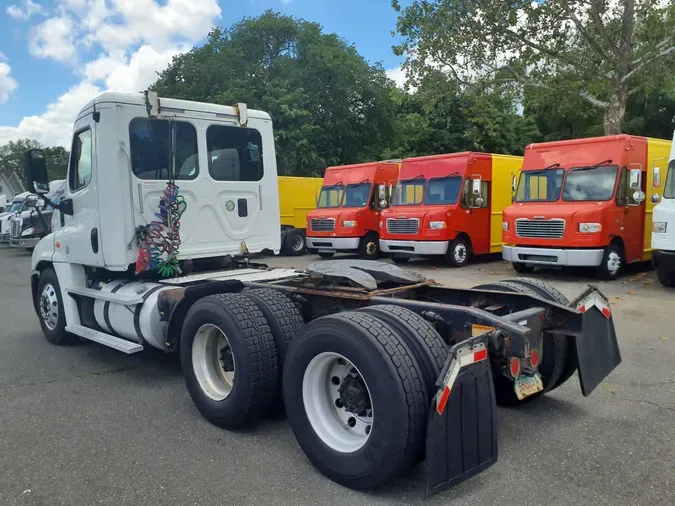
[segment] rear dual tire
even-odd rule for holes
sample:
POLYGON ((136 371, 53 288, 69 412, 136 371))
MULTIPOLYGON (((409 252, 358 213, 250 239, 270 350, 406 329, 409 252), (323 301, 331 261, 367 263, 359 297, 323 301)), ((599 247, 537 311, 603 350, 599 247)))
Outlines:
POLYGON ((397 331, 372 314, 357 311, 322 317, 308 324, 303 335, 293 342, 286 359, 283 376, 284 399, 291 427, 299 444, 313 465, 331 480, 351 488, 362 489, 377 487, 391 480, 415 462, 423 450, 427 412, 430 399, 424 372, 405 338, 397 331), (326 375, 325 370, 347 370, 351 378, 326 375), (335 366, 326 365, 325 360, 334 360, 335 366), (333 392, 332 397, 316 392, 333 392), (341 367, 340 360, 349 365, 341 367), (347 435, 356 430, 358 434, 347 435))

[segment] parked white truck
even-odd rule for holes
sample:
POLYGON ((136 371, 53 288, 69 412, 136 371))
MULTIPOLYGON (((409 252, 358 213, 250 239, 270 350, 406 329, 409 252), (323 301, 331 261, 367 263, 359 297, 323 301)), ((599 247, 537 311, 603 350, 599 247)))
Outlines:
MULTIPOLYGON (((563 384, 578 370, 582 393, 587 396, 621 361, 609 301, 593 286, 571 302, 549 285, 522 278, 466 289, 449 289, 390 264, 354 260, 320 261, 304 270, 267 268, 234 262, 233 269, 179 276, 174 268, 181 259, 279 248, 279 210, 272 120, 266 113, 233 107, 157 98, 152 92, 144 96, 103 94, 85 106, 76 119, 65 195, 55 206, 63 216, 52 233, 38 242, 32 257, 31 285, 36 312, 47 341, 60 346, 76 336, 131 354, 148 346, 179 354, 187 388, 196 407, 209 421, 228 430, 252 424, 270 410, 285 410, 297 441, 311 462, 326 476, 346 486, 360 489, 380 486, 424 458, 429 496, 483 471, 497 460, 496 404, 524 403, 563 384)), ((48 191, 44 152, 29 151, 27 178, 36 193, 48 191)))
MULTIPOLYGON (((26 198, 26 203, 23 209, 9 217, 9 245, 12 247, 32 250, 42 237, 50 233, 52 229, 52 220, 56 210, 43 199, 34 194, 29 194, 26 198)), ((46 196, 50 201, 58 203, 65 189, 65 180, 54 180, 49 183, 49 190, 46 196)), ((56 215, 60 214, 56 211, 56 215)))
MULTIPOLYGON (((668 163, 662 197, 656 194, 652 195, 652 202, 660 202, 654 209, 653 213, 651 242, 653 250, 653 260, 657 270, 657 276, 661 284, 666 287, 675 287, 675 136, 668 163)), ((658 170, 658 177, 661 177, 660 170, 658 170)))
POLYGON ((3 213, 0 213, 0 245, 8 245, 10 236, 10 223, 11 217, 35 206, 37 199, 29 200, 30 192, 23 192, 23 193, 16 195, 12 201, 8 205, 3 213))

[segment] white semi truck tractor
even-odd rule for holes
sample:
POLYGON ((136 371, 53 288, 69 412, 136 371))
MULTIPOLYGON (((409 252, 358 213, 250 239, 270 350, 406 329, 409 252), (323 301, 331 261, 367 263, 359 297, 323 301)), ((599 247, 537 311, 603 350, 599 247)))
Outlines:
MULTIPOLYGON (((651 197, 654 202, 660 202, 654 209, 653 213, 651 242, 653 250, 653 261, 657 270, 657 276, 661 284, 666 287, 675 287, 675 134, 673 148, 672 146, 666 173, 662 199, 656 193, 651 197)), ((653 168, 655 180, 661 177, 660 169, 653 168)))
MULTIPOLYGON (((55 207, 61 213, 52 233, 40 240, 33 252, 31 282, 35 310, 47 341, 58 346, 78 337, 130 354, 148 347, 179 353, 188 391, 199 412, 212 423, 228 430, 250 425, 268 412, 285 410, 298 443, 312 463, 330 479, 358 490, 380 486, 424 459, 430 496, 473 476, 497 461, 496 404, 522 404, 558 387, 578 371, 582 393, 587 396, 621 361, 608 298, 591 286, 571 302, 548 284, 522 278, 466 289, 450 289, 390 264, 371 261, 343 260, 316 262, 303 271, 272 268, 234 260, 230 269, 181 275, 181 261, 219 255, 235 256, 265 249, 279 250, 279 207, 272 121, 267 113, 234 107, 158 98, 152 93, 138 96, 106 93, 83 107, 75 122, 66 191, 55 207)), ((48 190, 44 153, 36 149, 28 153, 27 176, 31 189, 43 196, 48 190)))

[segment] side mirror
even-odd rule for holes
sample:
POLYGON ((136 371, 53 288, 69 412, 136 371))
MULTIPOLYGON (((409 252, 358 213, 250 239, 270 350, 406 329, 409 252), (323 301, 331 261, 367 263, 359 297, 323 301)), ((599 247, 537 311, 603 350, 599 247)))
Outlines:
POLYGON ((482 207, 484 202, 483 198, 479 196, 475 200, 475 208, 480 208, 482 207))
POLYGON ((472 191, 473 195, 478 196, 480 196, 481 192, 481 180, 479 179, 473 179, 472 182, 472 191))
POLYGON ((31 149, 26 154, 26 180, 28 181, 29 189, 36 194, 45 194, 49 192, 49 183, 46 165, 46 160, 44 151, 40 149, 31 149))
POLYGON ((641 169, 631 169, 629 179, 629 188, 636 190, 641 190, 642 174, 641 169))
POLYGON ((661 198, 659 194, 658 193, 654 193, 651 197, 651 202, 654 204, 658 204, 661 200, 661 198))
POLYGON ((381 184, 383 185, 379 185, 378 190, 378 197, 380 201, 384 201, 386 197, 386 189, 385 185, 381 184))
POLYGON ((661 183, 661 168, 656 166, 654 166, 652 170, 652 179, 653 187, 656 188, 660 187, 661 183))
POLYGON ((383 200, 380 200, 380 209, 386 209, 388 206, 387 201, 385 199, 381 199, 383 200))
POLYGON ((517 178, 515 174, 513 174, 512 177, 512 192, 516 192, 517 188, 517 178))
POLYGON ((636 203, 636 205, 638 205, 642 203, 645 199, 645 193, 640 190, 636 190, 633 194, 633 199, 636 203))

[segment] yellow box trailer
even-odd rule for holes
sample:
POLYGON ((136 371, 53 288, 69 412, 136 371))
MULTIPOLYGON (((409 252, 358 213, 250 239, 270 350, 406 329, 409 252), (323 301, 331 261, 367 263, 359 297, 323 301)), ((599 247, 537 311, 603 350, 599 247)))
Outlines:
POLYGON ((320 192, 323 180, 322 178, 279 176, 278 181, 281 224, 281 253, 288 255, 301 255, 305 250, 305 234, 307 213, 315 209, 317 200, 320 192))

